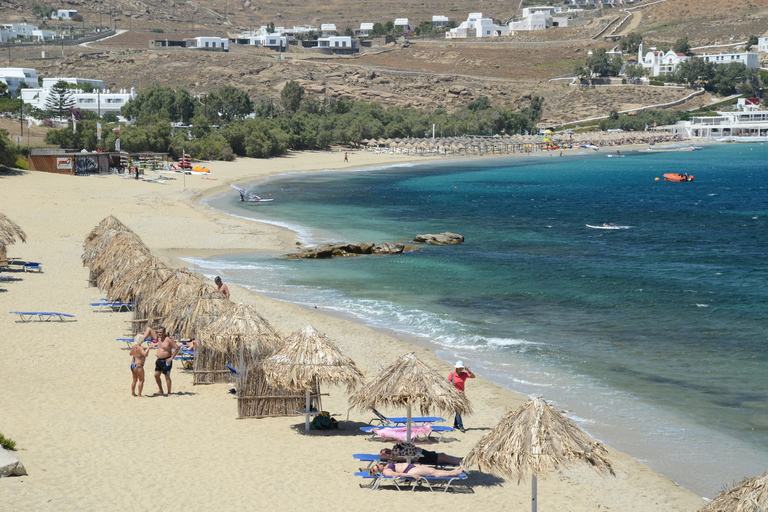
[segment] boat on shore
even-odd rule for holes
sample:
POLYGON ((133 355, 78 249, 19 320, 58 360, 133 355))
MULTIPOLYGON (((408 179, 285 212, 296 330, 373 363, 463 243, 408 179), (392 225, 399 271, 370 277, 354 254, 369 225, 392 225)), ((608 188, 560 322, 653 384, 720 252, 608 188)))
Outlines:
POLYGON ((666 173, 663 175, 665 181, 682 182, 690 182, 694 181, 694 176, 686 173, 681 174, 679 173, 666 173))

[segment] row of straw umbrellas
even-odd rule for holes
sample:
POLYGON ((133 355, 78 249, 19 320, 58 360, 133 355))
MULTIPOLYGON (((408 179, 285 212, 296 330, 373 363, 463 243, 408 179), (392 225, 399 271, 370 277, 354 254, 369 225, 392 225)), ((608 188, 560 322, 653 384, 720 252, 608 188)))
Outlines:
MULTIPOLYGON (((352 360, 343 354, 332 340, 309 326, 281 340, 265 319, 247 305, 234 305, 214 288, 189 271, 170 269, 152 255, 140 238, 112 215, 98 224, 84 242, 83 264, 90 267, 92 282, 106 292, 109 300, 134 301, 142 321, 162 320, 169 331, 192 336, 200 328, 202 346, 231 341, 242 334, 221 337, 224 321, 237 325, 233 332, 256 331, 256 341, 249 347, 255 356, 249 363, 261 365, 266 379, 271 385, 287 391, 306 393, 306 415, 305 429, 309 429, 310 393, 321 385, 343 385, 350 393, 359 386, 363 387, 349 398, 351 406, 362 412, 377 408, 405 408, 407 413, 406 441, 410 443, 412 410, 417 407, 424 416, 434 411, 471 413, 472 408, 465 394, 460 392, 446 379, 412 354, 404 355, 385 368, 367 384, 363 386, 363 375, 352 360), (256 322, 246 327, 243 322, 256 322)), ((536 478, 575 462, 586 463, 602 474, 615 475, 605 447, 592 439, 570 420, 541 398, 535 398, 504 417, 464 458, 463 465, 499 476, 523 481, 529 473, 532 478, 532 511, 537 507, 536 478)), ((760 510, 742 504, 768 505, 768 476, 762 475, 718 496, 704 511, 713 512, 760 510)), ((23 238, 23 232, 7 228, 11 226, 3 215, 0 219, 0 244, 23 238)))

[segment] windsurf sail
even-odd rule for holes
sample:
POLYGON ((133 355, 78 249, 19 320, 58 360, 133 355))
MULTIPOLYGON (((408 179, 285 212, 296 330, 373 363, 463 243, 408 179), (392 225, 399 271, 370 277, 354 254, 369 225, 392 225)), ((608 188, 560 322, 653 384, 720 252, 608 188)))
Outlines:
POLYGON ((264 201, 260 197, 254 194, 236 186, 231 184, 228 184, 233 188, 238 191, 241 197, 241 200, 245 200, 246 197, 250 201, 264 201))

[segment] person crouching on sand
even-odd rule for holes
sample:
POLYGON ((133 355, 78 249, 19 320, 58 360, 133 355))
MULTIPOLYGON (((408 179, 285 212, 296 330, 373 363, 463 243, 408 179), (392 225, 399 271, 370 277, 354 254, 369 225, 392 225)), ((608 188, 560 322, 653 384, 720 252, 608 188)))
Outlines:
POLYGON ((157 340, 156 346, 157 348, 157 356, 154 375, 159 389, 159 394, 164 395, 160 375, 164 374, 167 386, 167 394, 171 395, 171 386, 172 384, 170 375, 172 368, 173 359, 177 356, 181 348, 171 337, 167 335, 165 328, 161 326, 155 331, 148 326, 143 337, 145 338, 149 337, 153 340, 157 340))
POLYGON ((131 349, 129 354, 132 358, 131 366, 130 366, 133 378, 131 388, 132 396, 136 397, 137 396, 141 398, 145 379, 145 372, 144 367, 149 350, 149 347, 145 348, 143 347, 144 337, 139 335, 131 349), (136 387, 138 381, 138 394, 136 394, 136 387))

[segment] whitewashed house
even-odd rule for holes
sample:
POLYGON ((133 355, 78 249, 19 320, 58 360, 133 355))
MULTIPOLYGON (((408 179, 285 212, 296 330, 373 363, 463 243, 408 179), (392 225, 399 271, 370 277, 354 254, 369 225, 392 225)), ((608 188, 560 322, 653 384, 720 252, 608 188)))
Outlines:
POLYGON ((287 36, 276 32, 269 34, 264 34, 247 37, 249 45, 266 48, 279 51, 285 51, 288 44, 287 36))
POLYGON ((433 15, 432 18, 432 25, 437 28, 442 28, 446 27, 449 23, 450 21, 448 17, 440 15, 433 15))
POLYGON ((19 24, 3 24, 2 29, 6 36, 2 39, 5 42, 10 39, 21 38, 26 38, 33 39, 35 30, 38 30, 38 26, 32 25, 25 23, 21 23, 19 24))
POLYGON ((32 68, 0 68, 0 81, 6 84, 10 93, 14 97, 18 96, 17 91, 22 83, 29 87, 35 88, 39 86, 36 70, 32 68))
POLYGON ((45 40, 51 41, 55 40, 58 35, 56 31, 40 29, 35 29, 37 30, 33 30, 32 39, 39 41, 47 41, 45 40))
POLYGON ((654 50, 643 54, 643 44, 641 43, 638 50, 638 62, 644 69, 648 70, 648 75, 654 77, 669 74, 675 72, 680 64, 691 59, 684 54, 675 52, 670 50, 666 53, 654 50))
POLYGON ((51 19, 67 20, 71 20, 73 18, 77 16, 77 10, 63 9, 58 10, 51 13, 51 19))
POLYGON ((329 50, 333 53, 339 55, 351 55, 357 51, 357 46, 356 41, 350 36, 331 36, 324 38, 319 38, 317 41, 318 45, 317 48, 329 50))
POLYGON ((373 31, 374 23, 361 23, 360 28, 355 30, 355 35, 359 37, 368 37, 373 31))
POLYGON ((758 44, 757 48, 758 52, 763 53, 768 53, 768 35, 764 35, 763 37, 758 38, 758 44))
POLYGON ((400 28, 402 31, 407 32, 411 30, 411 28, 409 24, 409 19, 407 18, 396 18, 394 21, 394 27, 396 28, 400 28))
POLYGON ((741 63, 746 65, 750 69, 758 69, 760 66, 758 55, 756 52, 743 52, 737 53, 704 54, 695 56, 707 62, 712 62, 719 65, 721 64, 725 65, 733 63, 741 63))
POLYGON ((468 38, 473 37, 477 38, 490 37, 506 36, 510 34, 510 27, 503 25, 496 25, 491 18, 483 18, 482 13, 470 13, 468 19, 464 21, 457 27, 446 31, 446 38, 468 38))
MULTIPOLYGON (((90 111, 102 116, 107 113, 112 113, 116 115, 120 115, 121 108, 127 103, 136 98, 136 92, 133 87, 128 91, 124 89, 114 93, 108 90, 104 91, 100 90, 92 93, 87 93, 77 90, 71 90, 71 98, 74 100, 75 108, 85 111, 90 111)), ((26 105, 32 106, 41 110, 45 110, 47 100, 51 92, 50 88, 21 89, 21 98, 26 105)))
POLYGON ((203 49, 219 49, 227 52, 229 48, 229 38, 202 36, 194 38, 186 39, 192 44, 187 47, 203 49))
POLYGON ((337 29, 335 24, 321 24, 320 31, 321 31, 321 35, 322 37, 326 37, 335 36, 337 32, 337 29))
POLYGON ((551 18, 556 13, 562 13, 562 7, 548 6, 536 6, 534 7, 527 7, 523 8, 522 14, 522 18, 528 17, 537 12, 542 12, 549 15, 551 18))
POLYGON ((532 7, 523 9, 523 18, 518 21, 509 21, 509 27, 511 31, 525 31, 544 30, 551 27, 568 27, 568 16, 554 16, 555 13, 562 13, 561 7, 552 7, 544 6, 542 7, 532 7))

